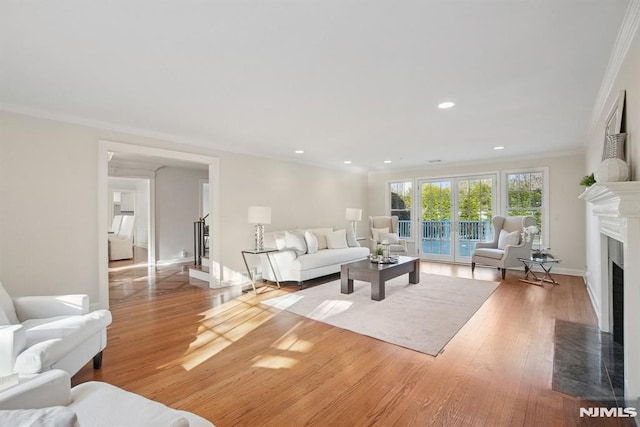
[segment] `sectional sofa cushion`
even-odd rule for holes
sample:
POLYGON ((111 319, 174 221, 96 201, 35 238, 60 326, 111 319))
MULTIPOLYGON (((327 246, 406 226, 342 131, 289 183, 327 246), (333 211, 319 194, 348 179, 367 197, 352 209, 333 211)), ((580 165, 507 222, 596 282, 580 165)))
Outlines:
POLYGON ((318 240, 316 236, 312 233, 308 231, 306 231, 304 235, 305 241, 307 245, 307 253, 309 254, 313 254, 317 252, 318 250, 318 240))
POLYGON ((346 231, 343 229, 326 234, 327 242, 328 249, 343 249, 348 247, 347 242, 346 235, 346 231))
POLYGON ((325 249, 329 248, 328 247, 326 236, 327 234, 332 232, 334 230, 331 228, 318 228, 314 229, 309 229, 308 231, 312 232, 316 237, 318 241, 318 249, 320 250, 325 249))
POLYGON ((0 281, 0 325, 15 324, 19 323, 16 313, 13 301, 11 297, 6 291, 0 281))
POLYGON ((298 232, 292 231, 285 231, 285 235, 286 249, 293 250, 298 256, 307 253, 307 245, 305 241, 304 235, 298 232))

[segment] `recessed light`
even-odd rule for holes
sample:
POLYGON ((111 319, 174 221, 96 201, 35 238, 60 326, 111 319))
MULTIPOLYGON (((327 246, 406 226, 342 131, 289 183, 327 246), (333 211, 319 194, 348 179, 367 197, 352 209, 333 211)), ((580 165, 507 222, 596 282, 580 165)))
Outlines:
POLYGON ((502 150, 506 147, 502 146, 494 146, 493 149, 496 150, 502 150))
POLYGON ((304 154, 304 151, 302 150, 297 150, 296 149, 295 154, 304 154))
POLYGON ((392 161, 390 160, 384 160, 384 163, 387 164, 392 163, 392 161))
POLYGON ((448 109, 453 107, 454 105, 455 107, 455 103, 450 101, 446 101, 448 102, 443 102, 439 104, 438 103, 438 108, 441 109, 448 109))
POLYGON ((443 161, 439 159, 431 159, 433 160, 428 160, 428 163, 440 163, 443 161))
POLYGON ((345 159, 344 164, 352 164, 352 161, 348 160, 346 160, 345 159))

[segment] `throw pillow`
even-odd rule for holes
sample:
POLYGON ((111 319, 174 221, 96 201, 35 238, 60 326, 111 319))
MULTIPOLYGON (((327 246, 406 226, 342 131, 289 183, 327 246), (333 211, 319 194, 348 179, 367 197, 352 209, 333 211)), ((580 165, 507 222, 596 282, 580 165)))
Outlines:
POLYGON ((308 231, 310 231, 315 235, 318 241, 318 248, 319 250, 326 249, 328 248, 326 236, 327 234, 332 232, 334 230, 326 228, 328 229, 313 229, 308 231))
POLYGON ((286 247, 288 250, 292 250, 299 256, 305 254, 307 251, 307 246, 304 237, 300 233, 294 232, 285 231, 285 235, 286 247))
POLYGON ((371 228, 371 232, 374 240, 378 243, 382 242, 381 241, 379 234, 381 232, 389 233, 389 228, 387 227, 384 228, 375 229, 377 228, 371 228))
POLYGON ((0 281, 0 312, 4 312, 4 315, 0 314, 0 324, 18 324, 19 322, 16 314, 15 309, 12 298, 10 296, 6 291, 0 281), (6 317, 6 323, 3 323, 3 321, 6 317))
POLYGON ((342 230, 338 230, 330 233, 326 235, 328 249, 340 249, 347 248, 346 232, 343 228, 342 230))
POLYGON ((347 242, 348 247, 360 247, 360 245, 356 238, 355 234, 352 228, 350 228, 346 230, 346 234, 347 242))
POLYGON ((399 237, 397 233, 379 232, 380 242, 387 240, 389 244, 399 244, 399 237))
POLYGON ((519 242, 520 232, 516 230, 510 233, 504 230, 501 230, 499 235, 498 244, 498 249, 504 250, 506 246, 511 245, 517 245, 519 242))
POLYGON ((5 410, 0 411, 0 425, 7 426, 20 426, 43 427, 72 427, 77 425, 77 416, 75 412, 63 406, 56 406, 37 409, 5 410))
POLYGON ((312 233, 308 231, 306 231, 304 235, 305 240, 307 247, 307 252, 310 254, 316 253, 318 250, 318 240, 316 236, 312 233))

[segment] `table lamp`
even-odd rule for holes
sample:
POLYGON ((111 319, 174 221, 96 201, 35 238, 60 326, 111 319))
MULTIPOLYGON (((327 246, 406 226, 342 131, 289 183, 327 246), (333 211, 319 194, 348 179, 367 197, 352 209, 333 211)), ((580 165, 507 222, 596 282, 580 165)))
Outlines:
POLYGON ((251 224, 255 224, 255 250, 260 251, 264 250, 264 224, 271 224, 271 208, 262 206, 252 206, 248 208, 248 222, 251 224))
POLYGON ((351 222, 354 235, 355 236, 357 237, 357 224, 360 220, 361 222, 362 214, 362 209, 354 208, 346 208, 346 219, 351 222))

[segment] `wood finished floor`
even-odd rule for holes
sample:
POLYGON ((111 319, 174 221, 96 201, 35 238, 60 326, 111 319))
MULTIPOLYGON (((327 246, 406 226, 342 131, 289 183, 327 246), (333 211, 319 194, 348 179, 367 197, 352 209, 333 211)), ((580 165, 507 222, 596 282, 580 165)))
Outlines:
MULTIPOLYGON (((354 426, 367 425, 392 426, 601 426, 632 425, 629 420, 609 418, 579 418, 579 408, 596 405, 552 391, 554 318, 594 325, 596 321, 581 277, 558 276, 561 286, 543 288, 518 281, 522 273, 511 271, 489 299, 436 358, 261 305, 260 301, 298 289, 293 283, 280 290, 266 288, 257 296, 250 292, 232 300, 222 292, 184 283, 176 288, 157 286, 182 276, 182 272, 161 269, 152 274, 135 277, 131 283, 156 283, 143 292, 127 296, 112 291, 113 324, 109 328, 102 370, 94 371, 88 363, 73 379, 74 384, 92 380, 105 381, 180 409, 196 412, 219 426, 354 426)), ((423 263, 422 272, 471 278, 469 266, 423 263)), ((499 281, 499 272, 494 269, 476 268, 475 279, 499 281)), ((113 283, 124 280, 125 273, 112 275, 113 283)))

